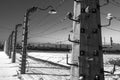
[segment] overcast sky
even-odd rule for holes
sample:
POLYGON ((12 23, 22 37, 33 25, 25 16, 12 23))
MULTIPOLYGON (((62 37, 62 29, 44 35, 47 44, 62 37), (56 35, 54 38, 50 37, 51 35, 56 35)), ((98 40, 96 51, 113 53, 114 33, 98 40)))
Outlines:
MULTIPOLYGON (((57 42, 61 41, 66 42, 68 35, 70 30, 72 30, 72 21, 68 20, 64 20, 64 18, 67 13, 68 12, 72 12, 73 10, 73 0, 1 0, 0 3, 0 28, 1 26, 0 33, 0 40, 6 40, 10 34, 13 29, 14 29, 15 25, 21 23, 23 24, 24 16, 26 9, 30 8, 33 6, 37 6, 41 8, 45 8, 50 5, 51 5, 56 9, 58 13, 54 15, 49 15, 48 12, 51 9, 44 11, 38 11, 32 14, 30 18, 29 27, 29 42, 57 42), (62 2, 63 1, 65 2, 62 2)), ((112 15, 118 17, 119 19, 120 13, 120 7, 119 0, 110 0, 111 3, 108 5, 101 8, 101 13, 108 13, 112 13, 112 15)), ((106 28, 102 28, 102 37, 106 37, 106 42, 109 42, 109 37, 113 37, 113 41, 117 43, 120 43, 120 32, 114 31, 106 28)), ((120 21, 116 20, 113 20, 111 26, 108 27, 113 29, 120 30, 120 21)), ((107 22, 106 15, 103 15, 101 14, 101 21, 103 25, 108 23, 107 22)), ((22 28, 19 28, 18 35, 18 39, 21 40, 21 38, 22 28)), ((103 4, 105 0, 100 0, 100 4, 103 4)))

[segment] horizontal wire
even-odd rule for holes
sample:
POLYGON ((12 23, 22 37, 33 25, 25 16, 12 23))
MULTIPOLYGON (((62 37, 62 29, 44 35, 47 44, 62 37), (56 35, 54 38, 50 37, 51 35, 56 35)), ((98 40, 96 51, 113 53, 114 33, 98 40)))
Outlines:
POLYGON ((69 40, 64 40, 55 42, 56 43, 60 43, 68 41, 69 40))
POLYGON ((120 2, 115 1, 117 0, 112 0, 112 1, 120 6, 120 2))
MULTIPOLYGON (((61 0, 63 1, 60 1, 59 5, 55 8, 57 8, 61 7, 65 1, 66 0, 61 0)), ((49 30, 51 28, 46 29, 49 30)), ((44 31, 40 33, 46 32, 44 31)), ((47 17, 49 16, 48 14, 47 17)), ((42 26, 44 25, 39 25, 42 26)), ((44 18, 43 20, 45 20, 44 18)), ((52 24, 52 26, 53 26, 53 25, 52 24)), ((37 33, 36 32, 36 34, 37 34, 37 33)))
MULTIPOLYGON (((67 27, 71 25, 69 25, 67 26, 62 28, 58 30, 56 30, 52 32, 42 35, 39 35, 39 37, 40 37, 52 34, 60 31, 65 30, 71 27, 67 27)), ((33 38, 35 37, 30 37, 33 38)), ((30 38, 29 37, 29 39, 30 39, 30 38)))
POLYGON ((120 30, 115 29, 107 27, 103 27, 113 31, 120 32, 120 30))

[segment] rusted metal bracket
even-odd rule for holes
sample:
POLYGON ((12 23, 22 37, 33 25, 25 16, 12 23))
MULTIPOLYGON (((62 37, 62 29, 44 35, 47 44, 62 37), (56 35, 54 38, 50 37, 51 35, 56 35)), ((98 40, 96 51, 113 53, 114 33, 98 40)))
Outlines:
POLYGON ((81 23, 80 22, 80 15, 76 18, 78 19, 73 19, 73 14, 70 12, 68 12, 66 16, 67 18, 73 21, 81 23))
POLYGON ((71 40, 70 37, 70 33, 68 36, 68 41, 75 43, 78 43, 79 45, 80 41, 81 40, 71 40))
POLYGON ((68 53, 66 56, 66 63, 69 65, 73 66, 77 66, 78 68, 78 64, 72 64, 68 62, 68 53))
POLYGON ((112 71, 102 71, 106 73, 114 74, 114 73, 116 70, 116 64, 114 64, 113 69, 112 71))
POLYGON ((111 25, 111 20, 112 22, 113 16, 112 17, 111 13, 108 13, 106 18, 109 20, 108 24, 106 25, 101 25, 101 27, 106 27, 111 25))
POLYGON ((111 19, 110 19, 107 25, 101 25, 101 27, 106 27, 111 25, 111 19))

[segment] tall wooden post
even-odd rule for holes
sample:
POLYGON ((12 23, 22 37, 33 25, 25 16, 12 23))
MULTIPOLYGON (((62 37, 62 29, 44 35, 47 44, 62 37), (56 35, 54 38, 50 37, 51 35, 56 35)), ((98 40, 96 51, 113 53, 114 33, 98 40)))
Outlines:
POLYGON ((72 56, 72 63, 73 65, 71 67, 71 79, 69 80, 104 80, 104 76, 103 61, 102 45, 101 34, 101 28, 100 15, 100 11, 99 0, 75 0, 74 5, 74 19, 76 19, 79 15, 80 24, 78 21, 74 20, 73 23, 73 34, 74 32, 73 39, 76 40, 80 40, 80 43, 73 41, 72 56), (75 66, 75 64, 78 64, 78 66, 75 66))
POLYGON ((7 41, 4 41, 4 52, 7 53, 7 41))
MULTIPOLYGON (((74 64, 78 64, 79 60, 78 58, 79 56, 79 44, 77 43, 73 43, 72 46, 72 56, 71 60, 72 58, 71 63, 74 64)), ((74 21, 73 22, 73 40, 79 40, 79 36, 80 38, 79 34, 80 36, 80 24, 82 24, 74 21)), ((71 65, 71 76, 70 80, 78 80, 79 78, 79 70, 78 66, 71 65)), ((78 2, 74 1, 74 14, 73 18, 75 19, 77 17, 81 14, 81 4, 78 2)))
POLYGON ((15 63, 16 59, 16 49, 17 37, 17 28, 21 26, 22 26, 22 24, 18 24, 15 26, 15 30, 14 39, 13 52, 12 59, 12 63, 15 63))
POLYGON ((27 54, 26 49, 27 51, 27 46, 28 32, 28 25, 30 13, 31 13, 37 10, 37 7, 33 7, 29 9, 28 9, 26 13, 25 14, 24 20, 23 33, 22 47, 22 59, 21 70, 21 74, 25 74, 26 70, 26 58, 27 54))
POLYGON ((110 45, 112 48, 113 45, 113 41, 111 36, 110 38, 110 45))
POLYGON ((9 43, 9 58, 13 57, 12 56, 13 44, 13 39, 14 31, 12 31, 12 32, 9 39, 10 40, 9 43))
MULTIPOLYGON (((7 41, 7 55, 9 56, 10 54, 10 40, 11 34, 10 34, 7 41)), ((11 57, 9 57, 9 58, 10 58, 11 57)))
POLYGON ((21 74, 25 74, 26 70, 26 59, 27 51, 26 53, 27 48, 27 44, 28 32, 28 13, 26 13, 25 16, 23 30, 23 34, 22 47, 22 53, 23 51, 22 55, 22 59, 21 70, 21 74))

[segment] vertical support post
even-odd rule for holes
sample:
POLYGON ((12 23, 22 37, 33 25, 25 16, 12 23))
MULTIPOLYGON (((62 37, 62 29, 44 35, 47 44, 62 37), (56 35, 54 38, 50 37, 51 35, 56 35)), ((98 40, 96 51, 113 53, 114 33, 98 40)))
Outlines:
MULTIPOLYGON (((72 46, 72 54, 71 63, 74 64, 78 64, 79 60, 78 58, 79 56, 79 44, 77 43, 73 43, 72 46)), ((80 35, 79 37, 80 33, 80 25, 81 23, 73 21, 73 40, 79 40, 79 39, 80 35)), ((77 66, 71 65, 71 75, 70 80, 78 80, 79 78, 79 67, 77 66)), ((78 17, 80 15, 81 11, 80 12, 81 8, 81 4, 78 2, 74 1, 74 14, 73 18, 76 19, 76 17, 78 17)))
POLYGON ((12 56, 13 44, 13 37, 14 31, 12 31, 12 32, 9 39, 10 39, 9 48, 10 48, 9 51, 9 58, 13 57, 12 56))
POLYGON ((74 3, 74 19, 76 19, 79 15, 80 19, 80 23, 76 21, 73 22, 73 39, 76 40, 80 40, 80 44, 76 43, 73 43, 72 48, 72 64, 78 64, 78 66, 71 65, 71 76, 70 80, 104 80, 104 76, 103 61, 102 45, 101 32, 101 26, 100 15, 100 11, 99 0, 75 0, 74 3))
POLYGON ((8 43, 9 45, 8 41, 9 43, 9 37, 4 43, 4 52, 8 55, 9 54, 8 50, 9 52, 8 48, 9 49, 8 45, 9 47, 8 43))
POLYGON ((25 14, 24 20, 23 33, 22 47, 22 59, 21 70, 21 74, 25 74, 26 70, 26 59, 27 51, 26 53, 27 48, 27 44, 28 34, 28 27, 29 17, 30 13, 31 13, 37 10, 37 7, 33 7, 29 9, 28 9, 26 13, 25 14))
POLYGON ((7 41, 4 41, 4 52, 7 53, 7 41))
POLYGON ((12 59, 12 63, 15 63, 16 61, 16 48, 17 36, 17 28, 20 26, 22 26, 22 24, 18 24, 15 26, 15 30, 14 41, 13 52, 12 59))
POLYGON ((110 38, 110 45, 112 48, 113 45, 113 41, 111 36, 110 38))
POLYGON ((28 18, 29 14, 28 11, 27 11, 24 18, 24 23, 23 30, 23 34, 22 47, 22 59, 21 70, 21 74, 25 74, 26 70, 26 59, 27 51, 26 53, 27 48, 27 44, 28 32, 28 18))
POLYGON ((10 54, 10 34, 7 41, 7 52, 6 50, 8 57, 10 54))
POLYGON ((25 17, 23 29, 23 34, 22 47, 22 53, 23 51, 22 55, 22 59, 21 70, 21 74, 25 74, 26 70, 26 57, 27 53, 26 52, 27 48, 27 44, 28 32, 28 22, 30 13, 32 13, 36 11, 37 11, 37 9, 45 11, 46 10, 51 7, 53 6, 48 6, 48 7, 44 9, 36 7, 31 7, 33 8, 28 9, 25 15, 25 17))
POLYGON ((100 15, 100 11, 99 0, 82 0, 81 5, 81 18, 80 35, 80 46, 79 63, 79 79, 88 80, 104 80, 104 76, 103 61, 102 45, 101 32, 101 26, 100 15))
POLYGON ((8 38, 5 42, 4 49, 5 52, 9 57, 10 53, 10 41, 11 33, 8 38))

